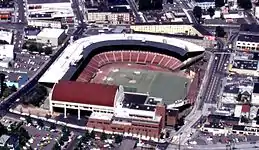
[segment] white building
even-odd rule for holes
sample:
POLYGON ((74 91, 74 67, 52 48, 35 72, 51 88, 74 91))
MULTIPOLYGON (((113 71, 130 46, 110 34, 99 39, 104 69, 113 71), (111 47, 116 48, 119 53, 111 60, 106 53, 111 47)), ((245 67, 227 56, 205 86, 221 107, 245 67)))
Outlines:
POLYGON ((5 41, 9 44, 13 43, 12 42, 13 32, 9 31, 0 30, 0 40, 5 41))
POLYGON ((45 28, 37 35, 37 37, 36 41, 39 43, 47 44, 51 44, 53 46, 57 46, 62 43, 62 41, 66 36, 65 31, 62 29, 45 28))
MULTIPOLYGON (((65 23, 65 20, 69 19, 70 20, 72 19, 73 21, 74 15, 73 10, 71 6, 72 5, 70 0, 64 0, 60 1, 54 0, 46 0, 42 1, 38 0, 27 0, 28 5, 27 6, 27 14, 28 22, 30 22, 32 20, 38 20, 44 22, 46 22, 41 20, 52 20, 56 18, 62 18, 64 22, 62 23, 65 23)), ((44 23, 43 24, 44 26, 44 23)))
POLYGON ((13 53, 14 49, 14 45, 0 45, 0 67, 8 68, 11 61, 13 60, 14 56, 14 51, 13 53))
POLYGON ((204 10, 206 10, 210 7, 214 8, 215 6, 215 0, 194 0, 193 4, 194 6, 198 6, 202 8, 204 10))
POLYGON ((89 22, 95 22, 99 23, 108 22, 112 24, 130 24, 131 21, 130 12, 103 12, 93 11, 89 10, 87 14, 89 16, 87 17, 89 22))
POLYGON ((47 27, 56 28, 60 28, 62 27, 61 22, 57 21, 45 20, 28 20, 28 24, 29 26, 38 27, 47 27))

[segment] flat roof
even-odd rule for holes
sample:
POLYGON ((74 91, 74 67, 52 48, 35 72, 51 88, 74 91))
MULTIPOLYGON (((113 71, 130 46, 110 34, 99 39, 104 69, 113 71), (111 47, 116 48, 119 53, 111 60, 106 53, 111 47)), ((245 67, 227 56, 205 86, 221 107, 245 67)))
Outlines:
POLYGON ((64 29, 60 29, 48 28, 43 28, 43 30, 39 33, 38 33, 37 37, 44 37, 53 38, 57 38, 62 34, 63 34, 65 30, 64 29))
POLYGON ((6 41, 9 45, 10 44, 12 43, 13 32, 0 30, 0 40, 6 41))
POLYGON ((114 105, 115 96, 117 92, 118 86, 112 85, 99 84, 71 81, 64 81, 64 80, 54 85, 51 99, 54 101, 69 102, 74 103, 85 104, 103 106, 109 107, 113 107, 114 105))
POLYGON ((259 42, 259 36, 257 35, 251 35, 243 34, 239 34, 237 41, 251 42, 255 42, 255 43, 259 42))
POLYGON ((206 50, 202 47, 192 43, 174 38, 155 35, 139 34, 98 34, 100 35, 95 35, 83 38, 80 39, 69 45, 54 62, 48 69, 40 79, 39 82, 56 83, 66 74, 70 67, 70 63, 78 58, 82 54, 87 55, 91 53, 94 49, 104 46, 121 45, 125 44, 136 45, 144 45, 148 46, 155 47, 178 53, 183 56, 189 52, 202 52, 206 50), (88 48, 86 47, 90 48, 88 50, 84 50, 88 48))
POLYGON ((234 60, 233 67, 234 68, 242 69, 253 70, 258 70, 258 61, 254 60, 234 60))
POLYGON ((241 24, 240 27, 240 31, 245 32, 251 32, 258 33, 259 31, 259 25, 255 24, 241 24))
POLYGON ((69 2, 70 4, 70 0, 27 0, 27 3, 30 4, 38 4, 53 3, 68 3, 69 2))

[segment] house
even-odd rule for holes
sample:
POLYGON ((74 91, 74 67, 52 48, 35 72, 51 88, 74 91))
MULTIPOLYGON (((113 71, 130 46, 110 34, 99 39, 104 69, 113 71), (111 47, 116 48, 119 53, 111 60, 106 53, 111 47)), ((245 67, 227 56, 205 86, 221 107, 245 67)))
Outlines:
POLYGON ((0 147, 4 147, 9 139, 11 137, 9 136, 4 134, 4 136, 3 134, 0 138, 0 147))
POLYGON ((248 118, 250 113, 250 105, 246 104, 244 104, 242 105, 241 116, 243 116, 248 118))

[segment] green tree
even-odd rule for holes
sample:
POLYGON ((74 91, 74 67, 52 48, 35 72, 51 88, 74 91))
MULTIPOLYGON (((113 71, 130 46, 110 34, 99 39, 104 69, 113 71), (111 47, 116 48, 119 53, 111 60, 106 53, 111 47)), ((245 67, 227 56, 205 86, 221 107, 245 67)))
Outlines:
POLYGON ((56 129, 56 126, 53 122, 50 127, 50 129, 56 129))
POLYGON ((5 98, 9 96, 12 92, 11 93, 10 87, 9 89, 8 87, 4 89, 2 96, 5 98))
POLYGON ((90 138, 93 139, 95 139, 95 131, 93 129, 90 134, 90 138))
POLYGON ((197 19, 199 23, 201 20, 202 15, 202 11, 201 7, 197 6, 195 6, 193 10, 193 14, 197 19))
POLYGON ((37 123, 41 128, 44 127, 44 124, 42 120, 38 119, 37 122, 37 123))
POLYGON ((117 144, 122 142, 123 138, 124 137, 120 135, 116 135, 115 138, 115 143, 117 143, 117 144))
POLYGON ((37 46, 34 44, 30 44, 28 48, 29 51, 33 52, 37 52, 38 50, 37 46))
POLYGON ((58 142, 56 142, 52 149, 53 150, 61 150, 61 148, 58 142))
POLYGON ((102 132, 100 139, 103 141, 107 139, 107 136, 105 132, 102 132))
POLYGON ((46 55, 48 55, 52 54, 52 48, 50 47, 46 47, 44 50, 46 55))
POLYGON ((16 92, 17 90, 17 89, 13 84, 10 88, 10 89, 12 92, 16 92))
POLYGON ((215 15, 215 10, 211 7, 209 7, 208 10, 207 10, 211 18, 215 15))

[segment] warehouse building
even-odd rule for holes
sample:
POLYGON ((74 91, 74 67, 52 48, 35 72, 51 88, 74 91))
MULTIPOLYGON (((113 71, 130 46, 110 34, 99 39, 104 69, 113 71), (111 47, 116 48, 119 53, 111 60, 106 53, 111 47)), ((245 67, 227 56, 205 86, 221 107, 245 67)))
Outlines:
POLYGON ((49 44, 53 46, 57 46, 62 43, 66 36, 65 31, 62 29, 45 28, 37 35, 36 41, 39 43, 48 44, 49 44))

